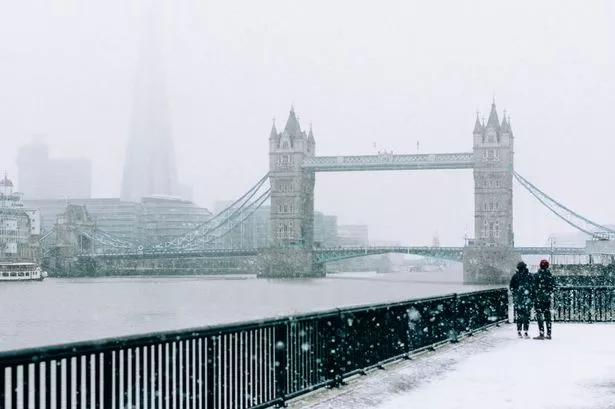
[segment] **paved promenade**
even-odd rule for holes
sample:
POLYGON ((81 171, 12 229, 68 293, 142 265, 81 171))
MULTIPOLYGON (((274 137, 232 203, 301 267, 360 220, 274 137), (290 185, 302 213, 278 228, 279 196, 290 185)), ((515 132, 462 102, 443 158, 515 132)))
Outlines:
MULTIPOLYGON (((384 370, 375 370, 365 376, 352 379, 341 389, 319 391, 289 404, 290 408, 321 409, 404 409, 408 408, 453 409, 491 409, 495 408, 534 409, 598 409, 615 408, 615 324, 556 324, 553 329, 553 340, 548 341, 517 339, 514 325, 505 325, 466 339, 460 343, 418 356, 412 360, 390 365, 384 370)), ((536 324, 532 322, 531 335, 537 335, 536 324)))

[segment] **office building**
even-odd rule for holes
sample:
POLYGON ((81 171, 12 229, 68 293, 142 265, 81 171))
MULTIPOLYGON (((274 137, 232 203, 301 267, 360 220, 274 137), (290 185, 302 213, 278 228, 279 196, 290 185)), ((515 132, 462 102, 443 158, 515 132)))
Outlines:
POLYGON ((36 136, 29 144, 19 149, 17 161, 18 169, 18 181, 17 186, 18 190, 27 194, 28 199, 56 199, 79 198, 91 198, 92 166, 90 160, 83 158, 49 158, 49 149, 40 136, 36 136))
POLYGON ((338 246, 359 246, 364 247, 369 246, 368 227, 367 225, 338 225, 338 246))
POLYGON ((191 187, 181 184, 178 180, 166 86, 166 76, 155 23, 154 7, 150 7, 145 29, 141 42, 137 65, 136 85, 129 138, 125 158, 120 198, 124 201, 139 202, 142 198, 157 195, 176 196, 189 201, 192 195, 191 187))
POLYGON ((23 201, 21 193, 14 192, 14 187, 11 180, 5 176, 0 181, 0 261, 19 262, 25 261, 34 262, 38 261, 40 254, 39 238, 40 236, 40 218, 37 210, 25 207, 23 201))

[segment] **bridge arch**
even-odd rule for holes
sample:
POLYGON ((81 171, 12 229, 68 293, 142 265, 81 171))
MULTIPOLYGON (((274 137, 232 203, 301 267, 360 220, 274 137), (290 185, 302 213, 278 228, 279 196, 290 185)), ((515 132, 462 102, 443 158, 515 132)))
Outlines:
POLYGON ((422 256, 444 260, 453 261, 463 261, 463 247, 444 247, 440 248, 430 247, 358 247, 356 248, 334 248, 314 250, 314 263, 319 264, 324 264, 330 262, 375 255, 391 254, 392 253, 422 256))

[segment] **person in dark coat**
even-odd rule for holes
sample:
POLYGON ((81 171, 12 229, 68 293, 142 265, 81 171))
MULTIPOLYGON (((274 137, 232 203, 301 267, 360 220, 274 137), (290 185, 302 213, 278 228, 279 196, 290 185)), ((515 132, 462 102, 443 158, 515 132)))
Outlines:
POLYGON ((529 338, 528 334, 530 314, 532 306, 532 300, 533 278, 529 271, 525 262, 522 261, 517 264, 517 270, 511 279, 509 286, 513 296, 513 301, 515 312, 515 318, 517 326, 518 336, 521 337, 529 338), (522 329, 524 333, 522 336, 522 329))
POLYGON ((555 280, 549 269, 549 262, 543 259, 540 263, 540 267, 534 277, 534 305, 539 331, 539 335, 534 339, 545 339, 545 330, 544 325, 546 321, 546 339, 551 339, 552 322, 551 317, 551 301, 555 288, 555 280))

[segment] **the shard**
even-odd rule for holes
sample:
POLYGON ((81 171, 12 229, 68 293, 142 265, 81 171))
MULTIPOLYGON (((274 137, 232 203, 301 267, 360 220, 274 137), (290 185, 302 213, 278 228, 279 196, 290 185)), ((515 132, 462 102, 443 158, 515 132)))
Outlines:
POLYGON ((178 195, 180 187, 178 182, 166 88, 165 72, 156 29, 155 8, 150 6, 147 15, 143 37, 141 41, 137 65, 135 91, 129 139, 127 146, 121 192, 121 200, 137 202, 143 197, 155 195, 178 195))

